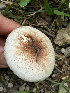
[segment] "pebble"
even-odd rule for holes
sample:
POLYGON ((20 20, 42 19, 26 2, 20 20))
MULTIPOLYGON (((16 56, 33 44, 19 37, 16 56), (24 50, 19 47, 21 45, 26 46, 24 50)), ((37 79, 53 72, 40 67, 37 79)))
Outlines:
POLYGON ((67 47, 66 46, 70 45, 70 24, 68 24, 66 28, 61 28, 63 29, 58 30, 57 34, 54 40, 54 43, 58 45, 63 47, 63 46, 67 47))
POLYGON ((64 88, 62 88, 60 93, 68 93, 68 91, 64 88))
POLYGON ((3 90, 5 92, 7 92, 5 87, 3 90))
POLYGON ((33 88, 33 92, 36 92, 37 89, 35 88, 33 88))
POLYGON ((39 22, 36 24, 40 25, 44 25, 43 26, 48 24, 44 19, 40 18, 39 17, 37 21, 39 22))
POLYGON ((49 91, 51 91, 51 87, 49 86, 48 86, 45 88, 49 91))
POLYGON ((13 84, 12 83, 8 83, 8 87, 11 88, 13 87, 13 84))
POLYGON ((68 84, 66 83, 63 84, 68 87, 68 84))
POLYGON ((70 57, 70 46, 68 47, 67 47, 64 54, 66 57, 70 57))
POLYGON ((63 61, 67 64, 69 62, 65 61, 63 61))
POLYGON ((24 91, 25 89, 25 87, 26 83, 23 84, 23 85, 19 87, 19 91, 24 91))
POLYGON ((30 87, 27 85, 25 88, 26 91, 29 91, 30 87))
POLYGON ((53 73, 54 74, 56 74, 60 72, 58 70, 54 70, 53 73))
POLYGON ((63 48, 62 47, 61 52, 64 54, 65 53, 65 49, 63 48))
POLYGON ((63 77, 62 78, 63 81, 65 79, 69 77, 67 76, 63 77))
POLYGON ((45 16, 45 20, 48 22, 51 22, 52 21, 52 17, 50 16, 45 16))
POLYGON ((3 90, 3 87, 0 87, 0 92, 4 91, 3 90))
POLYGON ((57 75, 55 74, 53 74, 52 77, 53 78, 57 75))
POLYGON ((3 85, 0 81, 0 87, 4 86, 3 85))
POLYGON ((8 79, 9 81, 9 75, 8 77, 5 73, 4 76, 7 81, 8 79))
POLYGON ((40 93, 44 93, 44 88, 43 90, 42 88, 40 93))
POLYGON ((41 84, 39 84, 39 89, 42 89, 43 87, 43 85, 41 84))
POLYGON ((1 10, 6 8, 6 5, 0 5, 0 8, 1 10))
POLYGON ((63 27, 66 27, 68 23, 66 21, 62 23, 63 27))

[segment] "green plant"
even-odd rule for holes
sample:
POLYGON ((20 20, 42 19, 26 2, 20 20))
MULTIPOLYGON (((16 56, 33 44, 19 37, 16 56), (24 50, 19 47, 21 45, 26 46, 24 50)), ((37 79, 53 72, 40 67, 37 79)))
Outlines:
POLYGON ((68 90, 69 93, 70 89, 66 88, 66 86, 64 86, 64 83, 68 81, 69 79, 70 81, 70 77, 68 78, 67 78, 60 83, 59 88, 59 93, 61 93, 61 90, 63 86, 68 90))
POLYGON ((5 15, 6 15, 7 11, 14 6, 14 4, 18 2, 20 0, 15 0, 15 2, 14 2, 9 6, 8 6, 2 14, 5 15))
POLYGON ((31 93, 33 91, 31 90, 27 91, 19 91, 16 93, 31 93))
POLYGON ((20 5, 22 7, 26 6, 30 1, 31 0, 20 0, 19 6, 20 5))
POLYGON ((61 93, 61 90, 63 86, 68 92, 69 93, 70 93, 70 89, 66 86, 65 87, 64 83, 70 80, 70 77, 69 77, 65 79, 60 83, 56 82, 48 78, 46 79, 49 81, 54 84, 58 85, 59 87, 58 93, 61 93))
POLYGON ((48 0, 44 0, 44 7, 46 12, 50 15, 56 14, 56 15, 64 15, 70 17, 70 15, 66 13, 62 12, 64 8, 64 5, 66 5, 68 9, 68 3, 67 0, 62 0, 62 4, 57 8, 54 7, 54 8, 51 8, 48 2, 48 0), (61 9, 61 10, 60 9, 61 9), (59 11, 60 10, 60 11, 59 11))
MULTIPOLYGON (((68 0, 61 0, 61 2, 59 3, 59 7, 56 8, 56 7, 52 7, 52 4, 50 4, 49 0, 45 0, 43 1, 43 7, 45 8, 40 10, 40 11, 38 10, 39 11, 29 12, 24 14, 30 14, 31 13, 45 12, 46 11, 48 15, 54 15, 54 14, 59 16, 59 15, 63 15, 68 17, 70 17, 70 15, 69 14, 63 12, 64 11, 64 9, 67 9, 67 11, 70 11, 70 9, 69 9, 69 1, 68 0), (61 3, 61 4, 60 4, 61 3)), ((15 2, 13 2, 14 3, 6 8, 6 10, 1 14, 6 15, 7 12, 12 6, 14 6, 15 3, 19 2, 19 4, 21 7, 25 7, 31 0, 16 0, 15 2)), ((40 0, 37 1, 40 1, 40 0)), ((53 1, 52 1, 53 2, 53 1)))

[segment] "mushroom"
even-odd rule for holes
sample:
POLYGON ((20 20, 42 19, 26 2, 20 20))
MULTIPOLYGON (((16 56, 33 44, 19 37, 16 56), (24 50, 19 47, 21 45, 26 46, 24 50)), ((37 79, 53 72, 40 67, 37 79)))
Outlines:
POLYGON ((37 29, 29 26, 23 26, 14 30, 8 35, 5 45, 4 50, 5 50, 4 52, 5 58, 7 63, 10 68, 14 73, 15 74, 20 78, 26 81, 33 82, 41 81, 45 79, 50 76, 50 75, 52 72, 54 68, 55 62, 55 56, 54 49, 51 42, 47 36, 43 33, 37 29))

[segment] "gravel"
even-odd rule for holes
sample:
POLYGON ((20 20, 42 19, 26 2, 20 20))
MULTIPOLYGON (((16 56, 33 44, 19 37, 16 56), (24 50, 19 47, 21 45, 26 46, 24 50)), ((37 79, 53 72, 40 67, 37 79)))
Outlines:
POLYGON ((70 46, 66 48, 64 54, 66 57, 70 57, 70 46))
POLYGON ((19 87, 19 91, 24 91, 25 89, 25 87, 26 83, 23 84, 23 85, 19 87))
POLYGON ((55 38, 54 43, 58 45, 59 46, 63 46, 61 47, 65 46, 65 47, 69 45, 70 45, 70 24, 67 24, 69 25, 65 28, 60 29, 57 34, 55 38))
POLYGON ((68 84, 66 83, 63 84, 68 87, 68 84))
POLYGON ((11 88, 13 87, 13 84, 12 83, 8 83, 8 87, 11 88))
POLYGON ((4 86, 3 85, 0 81, 0 87, 4 86))
POLYGON ((68 93, 66 89, 64 88, 62 88, 60 93, 68 93))
POLYGON ((61 50, 62 53, 65 53, 65 49, 63 47, 61 50))
POLYGON ((3 90, 3 87, 0 87, 0 92, 4 91, 3 90))
POLYGON ((6 7, 6 5, 0 5, 0 10, 7 8, 6 7))
POLYGON ((8 80, 9 80, 9 76, 5 74, 4 75, 5 79, 8 80))
MULTIPOLYGON (((30 8, 33 8, 33 5, 32 7, 28 5, 28 6, 24 8, 26 9, 21 8, 19 5, 19 8, 17 3, 16 2, 15 6, 8 11, 6 17, 11 18, 9 19, 17 20, 18 23, 23 24, 24 22, 24 25, 28 25, 33 26, 39 29, 41 29, 42 32, 44 30, 45 32, 42 33, 49 33, 45 35, 48 35, 51 40, 53 44, 54 50, 55 48, 56 62, 56 68, 53 72, 49 78, 50 79, 57 82, 61 83, 62 81, 70 76, 70 57, 68 57, 69 53, 68 47, 70 47, 70 42, 68 42, 68 41, 70 38, 70 31, 69 29, 69 33, 65 33, 68 32, 67 28, 66 29, 67 24, 69 24, 70 21, 67 16, 66 18, 64 15, 64 20, 67 19, 64 23, 61 23, 61 27, 59 24, 58 26, 58 22, 57 20, 58 16, 48 16, 46 12, 46 15, 40 15, 41 13, 45 14, 44 12, 35 14, 33 14, 33 16, 28 14, 28 15, 23 14, 25 13, 26 11, 27 13, 30 8), (39 26, 36 24, 38 20, 35 20, 39 18, 39 16, 43 18, 48 24, 46 26, 42 25, 44 26, 39 26), (23 19, 18 20, 17 17, 13 18, 9 16, 9 13, 11 13, 16 16, 22 16, 23 19), (55 44, 54 40, 57 37, 58 33, 60 33, 58 37, 58 41, 57 39, 55 44), (63 29, 64 31, 59 30, 62 29, 63 27, 66 28, 65 30, 63 29), (52 35, 56 36, 55 37, 55 38, 52 38, 51 34, 52 35), (35 18, 32 17, 35 16, 35 18), (64 37, 64 39, 61 38, 64 37), (63 34, 64 36, 61 35, 63 34), (25 16, 25 20, 24 18, 25 16), (50 33, 51 35, 49 35, 50 33), (69 39, 68 38, 69 35, 69 39), (66 36, 66 40, 65 38, 66 36), (55 30, 52 30, 53 29, 55 30)), ((51 84, 53 83, 47 80, 46 82, 46 80, 42 81, 42 88, 41 86, 41 82, 33 83, 24 81, 19 78, 8 68, 4 69, 5 68, 1 69, 0 70, 0 93, 17 93, 18 91, 33 90, 33 92, 31 93, 58 93, 59 87, 57 84, 51 84)), ((63 84, 69 88, 70 88, 70 81, 68 81, 63 84)), ((68 93, 68 91, 64 88, 62 88, 61 91, 61 93, 68 93)), ((1 5, 0 7, 0 11, 2 14, 4 8, 3 7, 5 6, 1 5)), ((14 0, 4 0, 7 1, 16 1, 14 0)), ((3 0, 1 0, 2 3, 3 0)))
POLYGON ((26 91, 29 91, 30 87, 27 85, 25 88, 26 91))
POLYGON ((49 91, 51 91, 51 87, 49 86, 48 86, 45 88, 49 91))
POLYGON ((33 92, 36 92, 37 89, 35 88, 33 88, 33 92))

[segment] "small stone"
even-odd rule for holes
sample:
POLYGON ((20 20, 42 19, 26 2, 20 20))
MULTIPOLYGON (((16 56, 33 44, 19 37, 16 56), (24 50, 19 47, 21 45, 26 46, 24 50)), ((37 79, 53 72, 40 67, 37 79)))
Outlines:
POLYGON ((29 91, 30 87, 27 85, 25 88, 26 91, 29 91))
POLYGON ((2 90, 6 93, 6 88, 5 88, 2 90))
POLYGON ((65 49, 63 47, 61 50, 62 53, 65 53, 65 49))
POLYGON ((43 25, 43 26, 48 24, 44 19, 40 18, 38 18, 37 23, 37 25, 43 25))
POLYGON ((45 88, 49 91, 51 91, 51 87, 49 86, 48 86, 45 88))
POLYGON ((42 89, 44 87, 42 86, 44 85, 40 84, 38 85, 39 89, 42 89))
POLYGON ((0 10, 7 8, 6 7, 6 5, 0 5, 0 10))
POLYGON ((42 88, 40 93, 44 93, 44 88, 43 90, 42 88))
POLYGON ((5 73, 4 76, 7 81, 8 79, 9 81, 9 75, 8 77, 5 73))
POLYGON ((24 91, 25 89, 25 84, 26 86, 25 82, 21 87, 20 85, 19 91, 24 91))
POLYGON ((65 27, 66 27, 68 23, 66 21, 61 24, 65 27))
POLYGON ((53 79, 56 75, 54 74, 52 75, 53 79))
POLYGON ((63 29, 59 30, 55 38, 54 43, 60 46, 66 46, 70 45, 70 24, 67 24, 69 25, 65 28, 61 28, 63 29))
POLYGON ((53 75, 59 73, 59 71, 58 70, 54 70, 53 73, 53 75))
POLYGON ((33 92, 36 92, 37 89, 35 88, 33 88, 33 92))
POLYGON ((10 80, 13 81, 13 78, 11 76, 10 80))
POLYGON ((67 47, 64 54, 66 57, 70 57, 70 47, 67 47))
POLYGON ((15 86, 7 91, 6 93, 18 93, 18 85, 15 86))
POLYGON ((65 79, 69 77, 67 76, 63 77, 62 78, 63 81, 65 79))
POLYGON ((68 87, 68 84, 66 83, 63 84, 68 87))
POLYGON ((48 23, 52 21, 52 17, 50 16, 45 16, 45 19, 48 23))
POLYGON ((3 90, 3 87, 0 87, 0 92, 4 91, 3 90))
POLYGON ((65 61, 63 61, 67 64, 69 62, 65 61))
POLYGON ((8 87, 11 88, 13 87, 13 84, 12 83, 8 83, 8 87))
POLYGON ((3 85, 0 81, 0 87, 4 86, 3 85))
POLYGON ((68 91, 64 88, 62 86, 61 92, 59 93, 68 93, 68 91))

